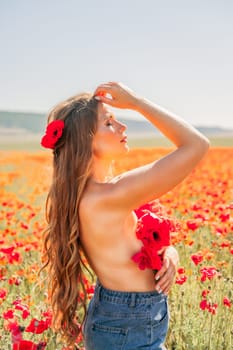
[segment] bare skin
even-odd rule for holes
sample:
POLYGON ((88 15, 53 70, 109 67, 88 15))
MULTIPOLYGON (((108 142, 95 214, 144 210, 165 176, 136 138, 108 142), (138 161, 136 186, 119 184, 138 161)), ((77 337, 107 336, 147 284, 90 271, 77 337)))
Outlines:
POLYGON ((209 146, 208 139, 187 123, 180 118, 171 114, 148 101, 139 97, 132 91, 121 83, 110 82, 101 85, 96 89, 95 94, 100 102, 98 108, 98 129, 93 142, 93 171, 80 204, 81 242, 91 265, 103 286, 110 289, 124 291, 151 291, 155 289, 168 294, 174 281, 178 259, 178 254, 172 246, 164 249, 164 259, 162 269, 155 274, 149 269, 141 271, 131 259, 132 255, 139 251, 142 243, 136 238, 135 232, 137 223, 137 218, 133 210, 146 203, 159 197, 173 188, 185 178, 203 157, 207 151, 209 146), (128 150, 125 125, 116 120, 108 105, 118 108, 135 110, 143 115, 177 146, 176 150, 159 160, 127 172, 110 180, 107 175, 110 173, 112 160, 123 156, 128 150))

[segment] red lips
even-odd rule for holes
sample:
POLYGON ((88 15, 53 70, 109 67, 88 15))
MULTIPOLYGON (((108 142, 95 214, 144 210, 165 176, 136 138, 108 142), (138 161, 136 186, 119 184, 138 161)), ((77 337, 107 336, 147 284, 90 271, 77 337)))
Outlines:
POLYGON ((127 136, 126 136, 122 139, 121 140, 120 142, 127 142, 127 136))

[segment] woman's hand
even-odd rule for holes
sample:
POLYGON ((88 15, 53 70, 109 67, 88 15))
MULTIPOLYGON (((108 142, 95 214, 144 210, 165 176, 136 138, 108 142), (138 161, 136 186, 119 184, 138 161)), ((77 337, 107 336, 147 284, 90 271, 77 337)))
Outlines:
POLYGON ((98 86, 94 93, 95 98, 100 101, 107 104, 111 105, 113 107, 124 109, 134 109, 135 106, 138 100, 137 96, 136 95, 132 90, 125 86, 121 83, 115 82, 107 82, 109 83, 102 84, 98 86))
POLYGON ((157 252, 160 254, 163 253, 163 264, 161 269, 155 274, 156 288, 155 288, 158 292, 162 292, 166 294, 168 294, 171 288, 175 278, 176 274, 177 267, 179 262, 179 256, 177 250, 172 246, 171 246, 163 248, 161 251, 157 252))

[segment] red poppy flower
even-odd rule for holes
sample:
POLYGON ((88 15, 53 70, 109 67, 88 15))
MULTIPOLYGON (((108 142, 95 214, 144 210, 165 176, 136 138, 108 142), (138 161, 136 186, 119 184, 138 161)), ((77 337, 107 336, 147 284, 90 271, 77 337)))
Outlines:
POLYGON ((217 303, 211 303, 213 304, 209 304, 208 309, 208 311, 214 315, 216 314, 218 305, 217 303))
POLYGON ((229 220, 230 218, 230 213, 223 213, 219 215, 219 219, 220 218, 222 222, 225 222, 229 220))
POLYGON ((21 258, 21 256, 19 252, 14 252, 12 253, 7 255, 8 261, 11 265, 12 264, 15 262, 13 261, 20 262, 21 258))
POLYGON ((185 272, 185 268, 183 267, 179 267, 177 270, 178 274, 184 274, 185 272))
POLYGON ((44 350, 46 346, 46 344, 45 342, 41 342, 38 344, 36 344, 30 341, 26 340, 20 340, 20 342, 14 343, 13 346, 13 350, 44 350))
POLYGON ((184 284, 187 280, 187 276, 186 275, 182 275, 182 276, 177 277, 175 283, 180 285, 184 284))
POLYGON ((202 263, 203 257, 203 255, 199 254, 195 254, 191 255, 191 258, 195 265, 198 265, 201 261, 202 263))
POLYGON ((200 307, 203 311, 204 310, 208 309, 209 305, 209 304, 206 299, 205 299, 201 301, 200 303, 200 307))
POLYGON ((64 121, 62 120, 55 120, 48 124, 45 135, 42 137, 41 141, 41 145, 46 148, 54 149, 55 145, 62 135, 64 127, 64 121))
POLYGON ((206 296, 211 292, 208 290, 203 290, 202 293, 202 297, 204 298, 208 297, 206 296))
POLYGON ((223 303, 225 306, 230 308, 231 306, 231 301, 226 297, 223 298, 223 303))
POLYGON ((16 322, 10 322, 8 326, 9 331, 11 332, 11 337, 13 345, 15 343, 19 343, 22 339, 22 332, 24 331, 24 327, 22 327, 16 322))
POLYGON ((188 228, 189 229, 194 231, 195 230, 198 228, 199 228, 200 224, 200 221, 194 220, 188 220, 186 223, 186 224, 188 228))
POLYGON ((20 279, 14 276, 14 277, 9 278, 8 281, 9 285, 18 285, 16 286, 20 285, 21 281, 20 279))
POLYGON ((200 270, 202 274, 201 279, 202 283, 203 282, 207 279, 211 280, 212 279, 218 274, 217 269, 215 267, 211 266, 209 267, 202 267, 200 270))
POLYGON ((7 290, 5 289, 0 289, 0 299, 4 299, 5 298, 7 294, 7 290))
POLYGON ((148 255, 147 251, 143 246, 140 251, 137 253, 133 255, 132 259, 134 262, 138 264, 139 269, 144 270, 146 268, 150 268, 152 262, 149 255, 148 255))
POLYGON ((0 252, 7 254, 11 254, 15 248, 14 246, 9 246, 11 247, 5 247, 4 249, 4 247, 0 249, 0 252))
POLYGON ((14 316, 14 310, 10 309, 8 311, 4 312, 3 313, 3 317, 5 320, 12 319, 14 316))
POLYGON ((230 247, 231 246, 231 242, 227 240, 224 240, 220 245, 221 248, 230 247))
POLYGON ((28 310, 28 306, 26 305, 21 304, 21 302, 20 301, 16 301, 12 304, 15 305, 15 309, 18 310, 22 311, 27 310, 28 310))
POLYGON ((139 207, 138 209, 135 209, 135 212, 138 218, 142 217, 145 213, 150 212, 155 213, 153 214, 157 214, 165 211, 164 210, 164 209, 160 203, 159 200, 156 200, 152 201, 139 207))
POLYGON ((162 248, 170 245, 170 232, 175 230, 176 225, 173 221, 166 216, 162 216, 161 211, 159 212, 160 207, 159 207, 157 202, 157 206, 153 206, 153 204, 149 203, 134 211, 138 217, 139 215, 137 228, 136 233, 137 238, 142 241, 143 245, 140 251, 133 255, 132 260, 137 263, 141 270, 148 268, 155 270, 159 270, 162 266, 162 255, 159 255, 158 252, 162 248), (151 212, 151 208, 159 214, 157 215, 151 212))
POLYGON ((27 229, 30 227, 28 225, 22 222, 21 221, 20 225, 23 229, 27 229))
POLYGON ((141 240, 146 247, 151 247, 156 246, 158 250, 164 246, 168 246, 170 243, 170 234, 171 226, 169 220, 168 220, 161 218, 154 214, 148 213, 146 213, 139 219, 138 224, 138 228, 136 232, 137 238, 141 240))
POLYGON ((202 310, 206 310, 214 315, 215 315, 217 310, 218 304, 216 303, 211 303, 209 302, 205 299, 203 299, 200 303, 200 307, 202 310))
POLYGON ((40 334, 47 330, 49 326, 48 322, 41 320, 40 321, 34 318, 33 318, 28 326, 25 330, 27 332, 31 332, 35 334, 40 334))
POLYGON ((22 318, 25 319, 30 315, 30 312, 27 310, 23 310, 22 314, 22 318))

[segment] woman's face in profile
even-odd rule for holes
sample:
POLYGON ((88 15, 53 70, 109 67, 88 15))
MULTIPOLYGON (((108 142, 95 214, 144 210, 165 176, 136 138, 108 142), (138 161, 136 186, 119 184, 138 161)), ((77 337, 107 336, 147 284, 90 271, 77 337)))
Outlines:
POLYGON ((113 113, 106 104, 100 102, 98 105, 98 121, 97 130, 93 138, 93 152, 95 156, 101 158, 114 159, 128 152, 129 148, 127 142, 127 137, 125 132, 127 127, 126 125, 118 121, 115 117, 113 113))

